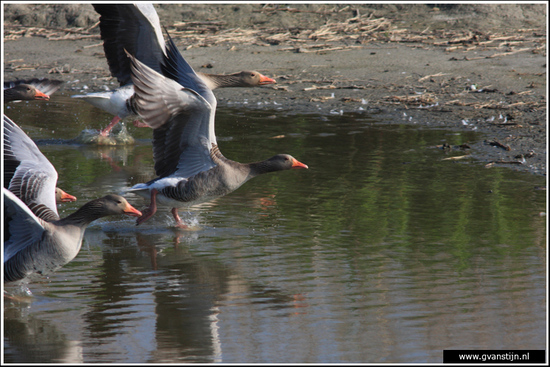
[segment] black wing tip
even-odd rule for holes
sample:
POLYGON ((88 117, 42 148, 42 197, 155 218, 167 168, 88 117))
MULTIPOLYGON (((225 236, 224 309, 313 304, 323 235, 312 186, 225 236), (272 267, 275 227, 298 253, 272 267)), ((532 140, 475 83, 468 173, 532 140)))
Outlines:
POLYGON ((166 44, 166 52, 163 56, 163 62, 161 66, 162 73, 169 78, 174 80, 178 80, 178 67, 177 63, 180 58, 183 59, 176 45, 165 26, 164 29, 168 38, 168 42, 166 44))

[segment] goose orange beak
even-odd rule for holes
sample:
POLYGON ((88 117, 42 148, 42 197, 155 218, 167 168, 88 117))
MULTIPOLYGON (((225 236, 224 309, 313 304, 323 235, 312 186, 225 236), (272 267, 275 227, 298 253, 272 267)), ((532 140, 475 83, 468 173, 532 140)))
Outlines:
POLYGON ((39 100, 49 100, 50 97, 46 94, 42 92, 37 89, 35 91, 34 99, 39 100))
POLYGON ((300 162, 295 159, 294 160, 291 168, 294 169, 308 169, 308 166, 300 162))
POLYGON ((259 85, 265 85, 272 84, 276 84, 276 81, 273 79, 265 76, 261 74, 260 73, 260 78, 259 85))
POLYGON ((132 205, 128 204, 126 208, 124 210, 124 214, 131 216, 137 217, 141 217, 142 215, 142 214, 139 210, 135 209, 132 205))
POLYGON ((77 200, 77 198, 76 197, 69 194, 60 189, 61 195, 60 201, 63 202, 72 202, 77 200))

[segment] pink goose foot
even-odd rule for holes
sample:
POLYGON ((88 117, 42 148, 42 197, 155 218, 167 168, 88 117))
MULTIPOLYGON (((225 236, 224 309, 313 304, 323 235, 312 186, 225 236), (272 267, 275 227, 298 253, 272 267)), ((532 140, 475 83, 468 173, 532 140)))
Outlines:
POLYGON ((114 126, 116 126, 121 119, 120 117, 116 116, 115 116, 107 127, 102 130, 101 129, 100 135, 104 137, 107 137, 114 126))
POLYGON ((136 226, 137 226, 149 219, 156 213, 157 209, 156 200, 156 196, 158 192, 156 189, 152 189, 151 192, 151 202, 149 207, 142 211, 142 216, 137 219, 136 222, 136 226))
POLYGON ((179 228, 186 229, 190 228, 188 226, 184 224, 180 217, 179 217, 177 208, 172 208, 171 212, 173 216, 176 221, 176 226, 179 228))

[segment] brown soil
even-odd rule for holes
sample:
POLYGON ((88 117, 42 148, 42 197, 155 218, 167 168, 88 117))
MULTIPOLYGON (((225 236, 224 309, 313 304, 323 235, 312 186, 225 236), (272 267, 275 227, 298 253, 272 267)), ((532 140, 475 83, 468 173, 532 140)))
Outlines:
MULTIPOLYGON (((547 8, 545 4, 487 4, 439 5, 300 4, 280 5, 242 4, 215 5, 163 4, 156 6, 162 23, 174 38, 182 53, 197 70, 214 73, 227 73, 247 69, 255 69, 278 80, 276 86, 251 89, 220 89, 216 91, 220 106, 245 106, 249 108, 278 109, 284 113, 349 114, 367 114, 388 122, 450 129, 474 129, 486 133, 485 139, 470 146, 472 156, 491 165, 502 165, 546 176, 546 89, 546 36, 547 8)), ((64 89, 79 91, 83 85, 98 89, 110 80, 97 27, 98 16, 89 4, 64 5, 6 4, 4 8, 5 33, 4 56, 5 80, 33 77, 47 77, 71 82, 64 89)))

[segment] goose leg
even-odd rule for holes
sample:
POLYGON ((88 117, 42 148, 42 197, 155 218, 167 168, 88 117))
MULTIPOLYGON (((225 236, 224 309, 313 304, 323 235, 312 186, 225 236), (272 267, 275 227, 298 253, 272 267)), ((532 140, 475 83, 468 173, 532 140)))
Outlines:
POLYGON ((118 124, 118 122, 122 119, 118 116, 115 116, 107 127, 103 129, 100 133, 101 136, 106 137, 108 136, 111 130, 114 126, 118 124))
POLYGON ((156 213, 157 209, 156 200, 156 196, 158 192, 156 189, 152 189, 151 192, 151 202, 149 207, 142 211, 142 216, 137 219, 136 222, 136 226, 139 225, 149 219, 156 213))
POLYGON ((176 225, 177 227, 187 229, 188 227, 188 226, 184 224, 178 214, 178 212, 177 208, 172 208, 171 212, 173 216, 176 221, 176 225))

